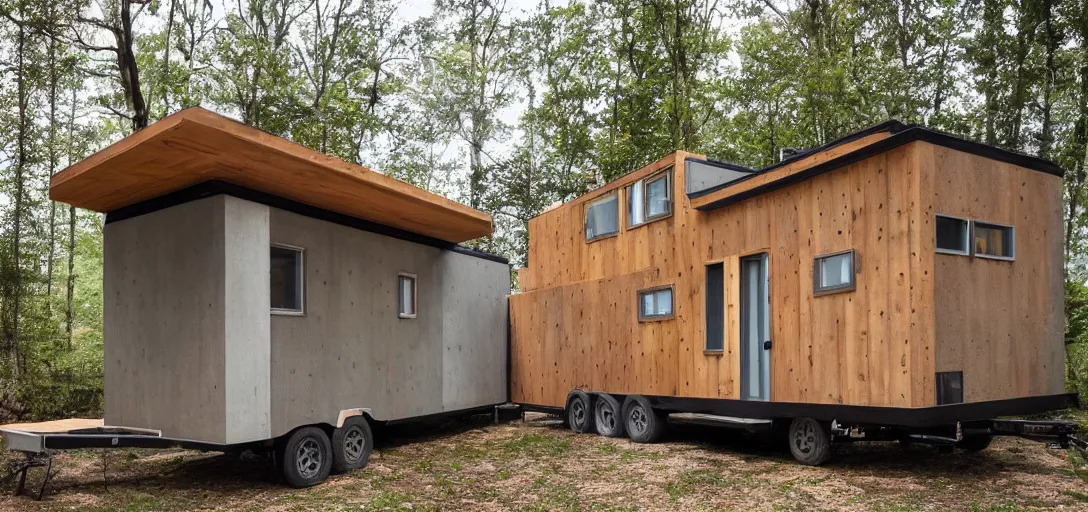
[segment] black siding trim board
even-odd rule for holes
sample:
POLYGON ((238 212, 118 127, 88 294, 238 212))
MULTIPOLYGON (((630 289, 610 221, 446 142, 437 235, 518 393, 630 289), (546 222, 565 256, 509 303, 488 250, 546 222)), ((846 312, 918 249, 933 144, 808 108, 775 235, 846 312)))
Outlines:
MULTIPOLYGON (((730 205, 758 195, 780 189, 788 186, 860 161, 915 141, 922 141, 992 159, 1060 177, 1064 176, 1064 170, 1052 162, 1039 158, 1009 151, 956 137, 945 133, 914 126, 882 140, 823 163, 752 189, 717 200, 697 208, 701 211, 708 211, 730 205)), ((765 172, 765 170, 745 178, 731 182, 718 191, 765 172)), ((709 190, 699 195, 705 195, 713 190, 709 190)))
POLYGON ((226 195, 262 204, 301 215, 377 234, 508 265, 509 261, 501 256, 480 251, 442 240, 386 225, 335 212, 219 180, 211 180, 152 199, 117 209, 106 214, 106 223, 116 222, 150 213, 189 202, 219 195, 226 195))

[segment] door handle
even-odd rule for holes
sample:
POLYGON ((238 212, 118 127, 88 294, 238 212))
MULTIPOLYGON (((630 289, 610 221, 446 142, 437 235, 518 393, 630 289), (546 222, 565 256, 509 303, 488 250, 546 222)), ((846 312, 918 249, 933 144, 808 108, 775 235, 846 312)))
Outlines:
POLYGON ((769 340, 768 340, 763 343, 763 349, 766 350, 770 350, 772 347, 772 342, 769 340))

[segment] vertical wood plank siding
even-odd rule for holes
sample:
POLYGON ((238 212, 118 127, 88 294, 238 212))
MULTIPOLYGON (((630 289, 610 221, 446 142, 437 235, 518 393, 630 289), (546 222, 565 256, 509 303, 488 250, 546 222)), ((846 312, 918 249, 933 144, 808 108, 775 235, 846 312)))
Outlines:
POLYGON ((511 297, 512 400, 522 403, 563 407, 567 392, 576 388, 607 392, 738 399, 740 394, 739 258, 763 252, 769 253, 771 318, 771 397, 772 401, 911 407, 935 405, 935 371, 963 370, 967 402, 1061 392, 1061 297, 1060 178, 917 141, 789 186, 711 211, 696 211, 684 192, 684 152, 675 153, 583 197, 550 210, 529 222, 529 267, 520 272, 524 292, 511 297), (1016 225, 1016 263, 935 254, 935 213, 1016 225), (626 230, 624 185, 671 166, 675 213, 667 218, 626 230), (857 290, 813 297, 813 268, 815 256, 855 249, 857 290), (705 352, 706 264, 723 262, 725 342, 721 353, 705 352), (620 234, 586 244, 583 231, 584 204, 613 190, 620 190, 620 234), (637 290, 661 285, 674 285, 674 318, 656 322, 637 322, 637 290))

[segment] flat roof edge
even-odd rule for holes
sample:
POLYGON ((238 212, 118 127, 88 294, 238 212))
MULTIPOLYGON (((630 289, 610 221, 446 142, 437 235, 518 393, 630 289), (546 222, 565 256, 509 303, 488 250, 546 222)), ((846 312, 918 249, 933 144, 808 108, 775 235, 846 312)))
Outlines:
POLYGON ((226 195, 266 205, 300 215, 406 241, 483 259, 509 265, 509 260, 503 256, 485 252, 458 244, 372 221, 355 217, 220 180, 210 180, 151 199, 120 208, 106 213, 106 224, 144 215, 189 202, 220 195, 226 195))
MULTIPOLYGON (((724 197, 696 208, 700 211, 710 211, 794 184, 891 150, 915 141, 921 141, 976 155, 1059 177, 1064 177, 1065 170, 1051 161, 1037 157, 1007 150, 954 136, 950 134, 917 126, 910 126, 888 137, 831 160, 740 193, 724 197)), ((745 178, 729 183, 717 190, 726 190, 731 185, 743 183, 745 178)), ((761 172, 751 176, 758 176, 761 172)))

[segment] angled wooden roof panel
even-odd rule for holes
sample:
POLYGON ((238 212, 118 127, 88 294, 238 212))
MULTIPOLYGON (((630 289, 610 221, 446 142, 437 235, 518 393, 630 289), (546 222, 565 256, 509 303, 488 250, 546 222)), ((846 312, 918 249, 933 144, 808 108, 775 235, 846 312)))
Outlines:
POLYGON ((209 180, 220 180, 325 209, 454 243, 490 235, 492 227, 491 217, 487 214, 355 164, 351 164, 200 108, 189 108, 174 114, 102 150, 58 173, 51 180, 50 197, 54 200, 101 212, 110 212, 209 180))

